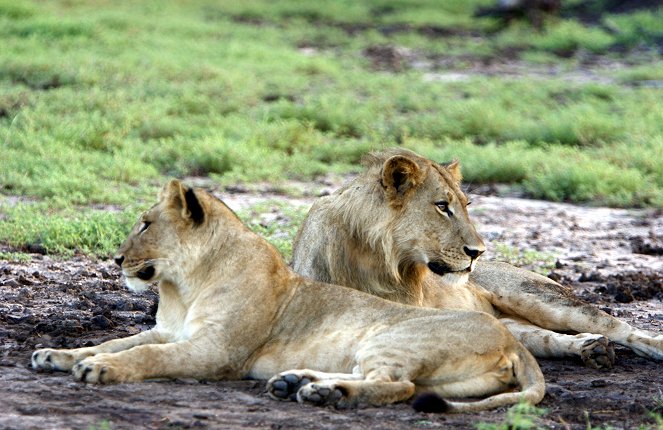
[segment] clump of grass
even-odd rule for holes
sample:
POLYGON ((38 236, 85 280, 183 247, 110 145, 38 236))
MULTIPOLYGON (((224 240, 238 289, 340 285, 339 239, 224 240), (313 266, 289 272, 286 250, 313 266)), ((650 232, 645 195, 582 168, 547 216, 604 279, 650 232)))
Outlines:
POLYGON ((499 242, 493 242, 492 245, 495 249, 496 259, 520 267, 526 268, 546 276, 554 267, 556 259, 555 255, 549 253, 532 250, 522 250, 507 244, 499 242))
POLYGON ((541 417, 545 416, 548 412, 546 409, 533 406, 523 401, 511 407, 507 410, 505 420, 501 423, 496 424, 490 423, 479 423, 474 426, 478 430, 528 430, 540 428, 537 422, 541 417))
POLYGON ((621 44, 627 47, 632 47, 642 43, 652 42, 663 35, 663 29, 660 25, 663 19, 663 9, 649 11, 639 11, 629 14, 607 16, 603 20, 603 25, 616 33, 616 41, 621 44))
POLYGON ((525 187, 533 197, 556 201, 573 201, 577 202, 592 201, 598 202, 611 206, 622 207, 648 205, 660 199, 660 195, 651 194, 651 184, 639 171, 632 169, 621 169, 604 162, 588 160, 582 163, 565 165, 557 162, 553 168, 544 169, 540 172, 536 172, 524 182, 525 187))
POLYGON ((27 262, 31 260, 31 255, 23 252, 10 252, 0 251, 0 260, 23 263, 27 262))
POLYGON ((23 2, 18 2, 11 0, 0 0, 0 17, 4 17, 17 20, 29 18, 35 14, 36 8, 31 4, 23 2))

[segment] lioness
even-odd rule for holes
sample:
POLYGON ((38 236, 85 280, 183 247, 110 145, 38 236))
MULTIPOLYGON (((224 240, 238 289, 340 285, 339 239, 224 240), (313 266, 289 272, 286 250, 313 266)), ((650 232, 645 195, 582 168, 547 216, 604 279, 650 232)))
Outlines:
POLYGON ((567 288, 543 276, 502 263, 476 262, 486 248, 467 215, 468 199, 460 189, 461 177, 459 162, 441 165, 406 150, 393 150, 366 156, 366 171, 333 194, 315 201, 294 242, 293 265, 296 272, 316 280, 347 286, 398 302, 427 307, 484 311, 499 318, 520 341, 537 357, 580 356, 586 364, 595 367, 611 367, 614 361, 613 347, 606 338, 631 348, 639 355, 663 360, 663 335, 656 336, 637 329, 576 298, 567 288), (574 335, 557 333, 556 331, 579 333, 574 335))
POLYGON ((439 401, 420 403, 421 408, 456 412, 475 411, 518 402, 522 398, 531 403, 540 402, 545 392, 543 376, 534 358, 492 315, 468 311, 444 311, 406 306, 343 287, 310 281, 294 273, 270 244, 249 230, 225 204, 203 190, 187 188, 174 179, 162 191, 159 203, 143 214, 115 257, 131 290, 145 290, 147 281, 159 281, 159 303, 155 328, 124 339, 112 340, 98 346, 67 350, 42 349, 33 353, 32 366, 37 369, 72 370, 76 380, 97 383, 140 381, 149 378, 268 378, 281 371, 268 382, 268 392, 275 399, 344 406, 360 403, 379 405, 406 400, 418 392, 428 392, 447 397, 493 395, 485 399, 467 403, 439 401), (519 384, 522 392, 499 393, 519 384))

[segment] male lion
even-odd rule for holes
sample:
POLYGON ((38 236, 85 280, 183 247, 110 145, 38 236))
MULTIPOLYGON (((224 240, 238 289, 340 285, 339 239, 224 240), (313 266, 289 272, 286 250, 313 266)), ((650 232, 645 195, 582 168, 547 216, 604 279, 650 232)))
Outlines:
POLYGON ((502 263, 475 262, 486 249, 469 218, 466 208, 468 200, 460 188, 461 176, 458 162, 440 165, 406 150, 391 150, 365 157, 366 171, 334 193, 315 202, 296 237, 293 254, 293 266, 296 272, 315 280, 347 286, 398 302, 427 307, 484 311, 499 318, 520 341, 537 357, 580 356, 586 364, 595 367, 611 367, 614 361, 613 347, 606 338, 632 348, 638 355, 663 360, 663 335, 655 336, 637 329, 579 300, 565 287, 543 276, 502 263), (579 333, 574 335, 557 333, 557 331, 579 333))
POLYGON ((131 290, 144 290, 147 281, 159 281, 159 303, 155 328, 124 339, 112 340, 98 346, 67 350, 41 349, 32 354, 32 366, 37 369, 72 370, 76 380, 98 383, 139 381, 151 378, 269 378, 268 391, 274 399, 345 406, 363 403, 378 405, 406 400, 421 391, 448 397, 492 395, 485 399, 466 403, 445 401, 436 396, 424 396, 418 408, 459 412, 480 410, 515 403, 522 398, 531 403, 540 402, 545 390, 543 377, 534 357, 493 317, 482 312, 437 310, 406 306, 343 287, 308 280, 294 273, 271 245, 247 228, 225 204, 203 190, 184 187, 175 179, 163 189, 159 203, 143 214, 116 256, 131 290), (500 393, 517 384, 523 391, 500 393))

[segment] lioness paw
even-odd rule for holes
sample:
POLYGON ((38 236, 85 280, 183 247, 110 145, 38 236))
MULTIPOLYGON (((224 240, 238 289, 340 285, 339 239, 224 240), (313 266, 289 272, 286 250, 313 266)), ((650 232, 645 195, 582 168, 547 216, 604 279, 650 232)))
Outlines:
POLYGON ((302 403, 311 403, 318 406, 329 405, 340 406, 340 402, 343 398, 343 392, 333 384, 323 382, 319 383, 313 383, 303 386, 297 393, 297 400, 302 403))
POLYGON ((615 360, 614 347, 612 343, 606 338, 602 336, 587 340, 582 344, 581 353, 581 357, 583 361, 587 366, 599 369, 604 368, 612 368, 615 360))
POLYGON ((297 401, 297 393, 301 387, 311 383, 315 378, 302 372, 284 372, 271 378, 267 384, 267 390, 270 396, 274 399, 284 401, 297 401))
POLYGON ((75 363, 75 358, 73 354, 67 351, 51 349, 41 349, 34 352, 31 357, 31 364, 33 369, 38 370, 46 370, 69 371, 75 363))
POLYGON ((131 377, 130 373, 121 370, 119 366, 112 361, 114 361, 105 354, 101 354, 95 356, 89 357, 74 366, 72 372, 75 379, 82 382, 97 383, 129 382, 136 379, 131 377))

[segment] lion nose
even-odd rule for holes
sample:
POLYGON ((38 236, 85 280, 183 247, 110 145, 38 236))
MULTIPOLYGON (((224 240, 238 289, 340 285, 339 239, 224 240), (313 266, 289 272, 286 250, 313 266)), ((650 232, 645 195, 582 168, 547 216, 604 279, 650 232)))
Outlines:
POLYGON ((464 245, 463 250, 467 256, 468 255, 471 259, 475 259, 479 257, 485 250, 485 249, 470 248, 464 245))
POLYGON ((114 259, 115 263, 120 267, 121 267, 124 260, 124 256, 119 255, 121 256, 116 256, 114 259))

